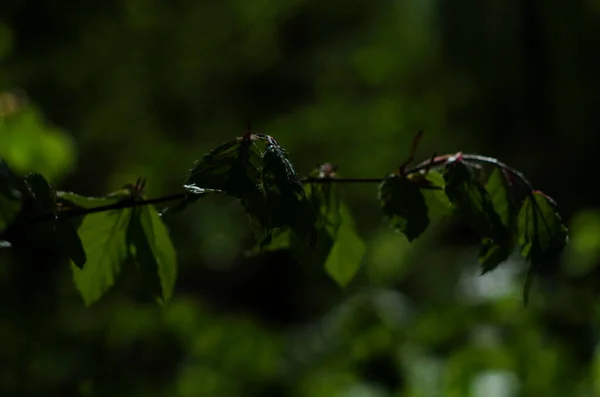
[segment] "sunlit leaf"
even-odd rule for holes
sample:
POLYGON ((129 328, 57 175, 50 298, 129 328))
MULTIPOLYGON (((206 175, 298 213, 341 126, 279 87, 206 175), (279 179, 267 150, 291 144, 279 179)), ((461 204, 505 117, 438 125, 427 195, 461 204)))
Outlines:
MULTIPOLYGON (((132 210, 128 209, 113 210, 89 214, 85 216, 78 229, 78 234, 82 242, 87 258, 86 267, 82 270, 72 266, 75 283, 86 304, 89 305, 98 300, 108 289, 112 287, 121 271, 124 263, 129 255, 127 240, 127 232, 132 210)), ((93 201, 97 204, 104 205, 116 202, 118 198, 80 200, 80 197, 70 197, 80 203, 88 204, 93 201)))
POLYGON ((6 163, 0 158, 0 233, 10 226, 13 223, 20 211, 22 206, 22 195, 16 183, 17 177, 12 172, 6 163))
POLYGON ((519 210, 517 224, 518 229, 517 240, 519 244, 522 257, 530 261, 530 267, 524 289, 524 299, 527 304, 528 294, 533 278, 543 265, 557 257, 566 245, 568 240, 567 228, 562 223, 560 216, 557 212, 555 203, 547 196, 539 191, 535 191, 527 197, 519 210))
POLYGON ((12 244, 9 242, 5 240, 0 240, 0 248, 8 248, 12 247, 12 244))
POLYGON ((324 266, 328 274, 342 287, 347 285, 352 279, 360 267, 366 250, 364 243, 356 232, 351 214, 344 206, 342 212, 342 220, 333 237, 334 242, 327 258, 324 266))
POLYGON ((153 206, 148 206, 133 208, 132 216, 128 231, 128 240, 135 248, 135 258, 150 289, 162 302, 167 302, 171 297, 177 273, 176 254, 167 229, 156 210, 153 206))
POLYGON ((271 219, 271 227, 283 227, 288 226, 299 236, 307 240, 311 246, 315 246, 317 232, 315 226, 315 215, 306 195, 304 188, 294 168, 285 151, 272 137, 268 142, 263 155, 263 162, 262 177, 267 197, 267 203, 271 219))
POLYGON ((420 189, 416 183, 404 177, 395 175, 391 175, 384 180, 380 186, 379 191, 379 198, 382 204, 383 213, 387 216, 393 227, 405 234, 408 240, 412 241, 423 233, 429 224, 428 209, 423 195, 420 189))

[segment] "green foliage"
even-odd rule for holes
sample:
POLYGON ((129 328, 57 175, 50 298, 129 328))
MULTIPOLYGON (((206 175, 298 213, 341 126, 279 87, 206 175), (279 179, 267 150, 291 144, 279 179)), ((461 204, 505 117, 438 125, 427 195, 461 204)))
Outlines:
MULTIPOLYGON (((168 301, 171 297, 177 271, 176 255, 168 231, 153 205, 144 207, 120 208, 85 215, 77 231, 88 259, 84 269, 73 268, 75 283, 87 305, 94 303, 115 283, 125 264, 131 259, 137 263, 150 291, 162 302, 168 301)), ((66 206, 88 209, 107 206, 114 206, 128 199, 125 190, 111 196, 99 198, 78 196, 72 193, 60 192, 59 196, 66 206)))
POLYGON ((445 191, 447 196, 467 222, 479 232, 482 238, 482 245, 479 256, 479 260, 483 273, 493 270, 501 263, 505 261, 512 252, 511 237, 509 228, 512 217, 510 211, 510 204, 508 190, 502 177, 493 172, 485 188, 475 176, 473 170, 458 156, 448 161, 444 177, 446 182, 445 191))
POLYGON ((40 174, 30 174, 25 177, 25 182, 34 201, 38 215, 49 214, 54 218, 50 221, 51 231, 52 235, 58 242, 64 252, 78 268, 82 269, 87 259, 86 254, 81 241, 75 229, 69 220, 58 216, 57 194, 53 186, 40 174))
POLYGON ((171 297, 176 277, 176 254, 167 230, 154 206, 145 206, 140 208, 134 208, 128 230, 128 241, 134 247, 136 260, 146 281, 153 294, 163 302, 168 301, 171 297))
POLYGON ((342 287, 346 286, 353 278, 360 267, 366 250, 365 244, 358 235, 353 220, 349 211, 344 205, 341 205, 340 212, 340 221, 337 228, 331 230, 331 236, 334 242, 325 262, 324 267, 328 274, 342 287))
POLYGON ((383 212, 389 219, 391 224, 398 230, 404 233, 409 241, 412 241, 423 233, 429 224, 428 209, 423 195, 418 185, 404 176, 392 175, 384 180, 380 186, 379 194, 379 198, 382 203, 383 212))
MULTIPOLYGON (((88 259, 84 268, 80 269, 73 267, 73 273, 75 284, 87 306, 96 301, 107 291, 112 287, 120 273, 125 262, 129 257, 129 248, 127 242, 127 232, 132 213, 132 208, 121 209, 89 214, 84 217, 77 231, 81 240, 88 259)), ((74 201, 88 205, 92 207, 114 204, 119 201, 119 198, 89 198, 77 197, 74 201)), ((74 195, 68 194, 69 199, 74 199, 74 195)))
MULTIPOLYGON (((508 258, 517 242, 521 248, 521 255, 532 264, 525 283, 525 301, 534 272, 544 262, 557 256, 566 244, 567 234, 552 200, 539 192, 531 190, 528 182, 520 174, 495 160, 475 155, 436 156, 412 170, 408 170, 421 137, 421 132, 413 142, 409 158, 396 172, 380 181, 379 194, 383 212, 394 228, 405 234, 409 242, 420 236, 430 224, 430 212, 444 215, 452 206, 481 235, 482 243, 479 259, 483 273, 493 270, 508 258), (505 172, 512 172, 530 191, 517 215, 515 209, 515 192, 505 172), (495 167, 484 186, 480 176, 482 170, 471 162, 481 162, 495 167), (431 169, 443 166, 443 173, 431 169)), ((327 162, 312 172, 306 180, 301 180, 286 152, 272 136, 247 132, 243 136, 223 144, 203 156, 192 169, 184 185, 186 194, 167 196, 166 200, 182 199, 171 211, 180 211, 209 192, 223 193, 237 198, 249 217, 258 241, 258 248, 252 252, 291 248, 291 231, 312 248, 316 247, 317 234, 328 235, 331 240, 324 264, 325 271, 342 287, 352 280, 362 263, 366 248, 356 229, 350 212, 341 199, 335 167, 327 162)), ((102 198, 83 197, 73 193, 55 191, 51 184, 40 174, 29 174, 21 181, 2 163, 1 198, 6 204, 0 206, 4 230, 15 221, 21 207, 18 190, 21 183, 31 204, 25 211, 28 218, 46 223, 73 265, 75 283, 87 305, 96 301, 112 286, 127 263, 136 262, 149 291, 162 303, 170 299, 176 279, 176 255, 168 232, 157 210, 143 197, 144 179, 102 198), (78 216, 82 217, 76 232, 70 219, 78 216)))
POLYGON ((524 299, 527 303, 529 290, 535 274, 543 265, 557 257, 566 245, 568 240, 567 229, 562 223, 560 216, 557 212, 556 203, 542 192, 534 191, 525 199, 518 213, 518 240, 521 256, 530 262, 530 267, 527 276, 524 292, 524 299))

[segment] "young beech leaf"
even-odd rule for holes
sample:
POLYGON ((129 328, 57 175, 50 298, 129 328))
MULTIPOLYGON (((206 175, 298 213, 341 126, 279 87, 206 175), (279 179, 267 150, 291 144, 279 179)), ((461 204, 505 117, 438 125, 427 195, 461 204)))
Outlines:
POLYGON ((433 170, 408 175, 407 178, 419 186, 421 193, 425 199, 425 203, 428 209, 428 215, 430 223, 435 220, 439 220, 452 213, 452 205, 449 200, 444 191, 445 182, 443 176, 440 172, 433 170))
POLYGON ((219 190, 238 198, 247 197, 249 192, 255 194, 259 187, 261 157, 259 148, 251 137, 244 137, 224 143, 203 156, 196 164, 192 170, 185 184, 191 195, 197 198, 198 189, 208 189, 219 190))
POLYGON ((495 168, 492 172, 485 186, 485 190, 488 192, 494 211, 497 213, 500 220, 505 227, 510 230, 515 226, 515 219, 516 211, 510 186, 503 173, 500 169, 495 168))
MULTIPOLYGON (((122 269, 123 264, 129 256, 127 241, 127 232, 132 213, 130 208, 113 210, 85 215, 78 229, 78 233, 84 248, 87 258, 85 267, 82 271, 76 267, 72 266, 76 286, 88 306, 99 299, 115 282, 122 269)), ((86 205, 93 201, 95 206, 112 204, 118 202, 119 198, 92 199, 84 200, 80 197, 70 196, 73 200, 86 205)))
POLYGON ((429 224, 428 209, 423 195, 418 185, 405 177, 396 175, 386 177, 380 186, 379 191, 379 196, 384 214, 389 218, 390 222, 395 228, 404 233, 409 241, 412 241, 423 233, 429 224))
POLYGON ((22 207, 22 198, 21 191, 19 187, 18 178, 13 173, 5 162, 0 158, 0 233, 6 229, 14 222, 22 207))
POLYGON ((446 182, 445 191, 449 199, 472 226, 476 228, 483 236, 490 237, 495 240, 497 236, 505 234, 505 229, 499 216, 496 212, 489 194, 484 187, 477 181, 468 165, 461 161, 456 161, 447 165, 446 171, 444 177, 446 182))
POLYGON ((166 302, 171 298, 177 272, 176 254, 167 229, 156 210, 152 205, 134 208, 127 234, 128 242, 135 247, 135 257, 144 278, 148 283, 150 290, 162 302, 166 302))
POLYGON ((499 265, 507 260, 510 255, 513 251, 515 243, 513 236, 516 225, 515 220, 516 211, 514 205, 510 186, 503 173, 496 167, 492 172, 485 186, 485 190, 488 192, 493 210, 497 214, 500 221, 508 232, 506 237, 494 240, 488 237, 483 237, 479 258, 483 274, 493 270, 499 265))
POLYGON ((334 242, 324 265, 327 272, 340 286, 344 287, 351 281, 360 267, 363 258, 366 250, 364 243, 355 231, 354 222, 348 209, 342 205, 341 210, 342 221, 331 236, 334 242))
POLYGON ((519 244, 522 257, 530 261, 530 266, 527 275, 523 293, 524 302, 527 304, 530 287, 536 274, 545 263, 557 257, 565 246, 568 240, 568 233, 556 209, 556 203, 543 193, 536 191, 526 198, 518 214, 517 227, 517 240, 519 244))
POLYGON ((271 228, 289 226, 298 236, 307 240, 313 248, 316 244, 315 214, 309 202, 302 184, 292 164, 283 148, 272 138, 268 137, 267 144, 263 156, 263 163, 262 176, 271 222, 271 228))

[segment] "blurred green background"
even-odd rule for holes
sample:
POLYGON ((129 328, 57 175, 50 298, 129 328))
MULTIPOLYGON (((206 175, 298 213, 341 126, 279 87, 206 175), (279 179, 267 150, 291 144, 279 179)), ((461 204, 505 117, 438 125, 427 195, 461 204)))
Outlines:
POLYGON ((205 151, 239 135, 250 121, 255 131, 274 135, 287 150, 301 175, 327 160, 338 165, 342 176, 383 177, 405 160, 413 136, 420 128, 426 131, 419 152, 423 160, 433 153, 474 152, 497 157, 525 173, 534 185, 555 198, 571 231, 571 242, 561 259, 547 266, 544 276, 533 288, 530 307, 523 308, 521 298, 524 264, 515 258, 493 273, 479 277, 476 238, 464 225, 452 224, 430 230, 412 245, 382 222, 375 185, 344 186, 343 193, 368 247, 362 269, 348 288, 341 290, 323 271, 322 264, 295 260, 286 250, 247 258, 250 230, 240 206, 232 200, 206 198, 182 214, 165 218, 178 252, 180 269, 173 300, 162 309, 144 297, 134 274, 126 274, 107 296, 87 310, 75 290, 68 264, 60 261, 54 249, 39 241, 35 249, 17 256, 5 249, 0 256, 0 396, 214 396, 381 397, 476 396, 600 396, 600 211, 594 169, 600 154, 600 76, 600 1, 512 0, 503 1, 391 0, 322 1, 310 0, 110 0, 98 2, 2 0, 0 14, 0 154, 18 173, 41 172, 60 189, 99 196, 146 175, 149 197, 180 191, 187 170, 205 151))

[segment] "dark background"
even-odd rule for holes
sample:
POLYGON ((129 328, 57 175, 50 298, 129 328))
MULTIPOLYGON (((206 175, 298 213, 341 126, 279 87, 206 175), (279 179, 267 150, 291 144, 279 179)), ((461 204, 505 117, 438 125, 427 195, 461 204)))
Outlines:
POLYGON ((599 156, 600 4, 597 0, 502 1, 390 0, 322 1, 311 0, 209 1, 114 0, 98 2, 3 0, 0 6, 0 99, 0 154, 18 173, 41 172, 60 189, 100 196, 146 175, 150 198, 179 191, 187 170, 206 151, 241 134, 249 121, 255 130, 275 136, 289 153, 301 175, 327 160, 338 165, 342 176, 383 177, 405 160, 414 133, 426 130, 419 152, 422 160, 436 153, 473 152, 497 157, 525 173, 534 185, 555 198, 571 231, 570 246, 533 289, 530 307, 524 309, 520 298, 525 265, 516 258, 494 272, 479 278, 476 238, 460 224, 430 231, 412 245, 382 222, 375 185, 344 186, 343 193, 368 247, 363 267, 349 288, 341 289, 326 275, 320 263, 299 263, 286 251, 246 258, 249 225, 237 202, 221 199, 204 199, 186 212, 166 219, 178 252, 179 274, 173 300, 163 309, 140 297, 137 278, 128 271, 103 300, 86 309, 73 285, 70 269, 44 241, 25 254, 0 253, 0 388, 2 396, 490 396, 588 396, 600 394, 600 357, 597 346, 600 234, 595 165, 599 156))

